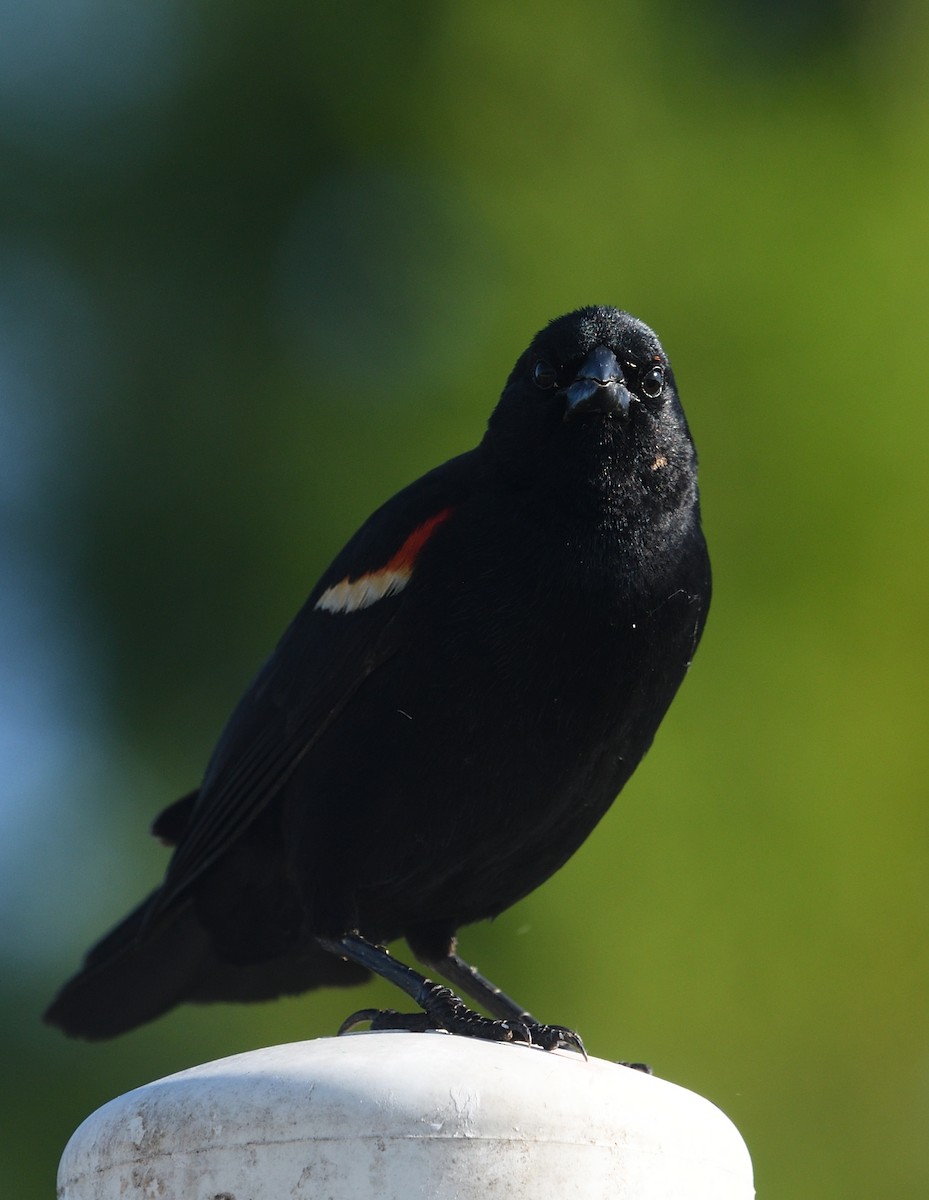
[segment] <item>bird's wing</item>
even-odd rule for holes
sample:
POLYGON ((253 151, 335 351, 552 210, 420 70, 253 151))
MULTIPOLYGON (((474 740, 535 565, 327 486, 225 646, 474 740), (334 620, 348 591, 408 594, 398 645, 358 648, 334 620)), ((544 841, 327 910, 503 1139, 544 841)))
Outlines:
POLYGON ((411 632, 403 618, 404 592, 418 568, 426 548, 454 518, 456 509, 468 499, 475 472, 473 451, 443 465, 404 489, 373 514, 334 560, 239 703, 220 738, 148 919, 150 923, 240 837, 275 796, 373 673, 402 650, 411 632))

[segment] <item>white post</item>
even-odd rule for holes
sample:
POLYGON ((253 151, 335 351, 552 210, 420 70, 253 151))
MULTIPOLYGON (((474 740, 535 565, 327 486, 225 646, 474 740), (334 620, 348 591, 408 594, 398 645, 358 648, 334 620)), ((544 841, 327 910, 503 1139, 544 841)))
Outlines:
POLYGON ((216 1061, 144 1086, 105 1105, 81 1124, 66 1148, 59 1169, 58 1200, 288 1200, 292 1199, 465 1200, 498 1196, 513 1200, 750 1200, 754 1195, 750 1157, 738 1131, 717 1108, 689 1091, 632 1069, 571 1053, 489 1043, 445 1035, 381 1032, 279 1046, 216 1061))

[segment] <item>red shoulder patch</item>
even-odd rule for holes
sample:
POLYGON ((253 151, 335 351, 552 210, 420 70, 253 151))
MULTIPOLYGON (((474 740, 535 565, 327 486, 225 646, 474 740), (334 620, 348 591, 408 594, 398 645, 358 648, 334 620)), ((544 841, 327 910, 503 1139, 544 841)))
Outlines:
POLYGON ((365 573, 354 579, 348 577, 326 589, 317 602, 314 608, 334 613, 347 613, 370 606, 379 600, 402 591, 412 578, 414 565, 423 548, 439 526, 451 516, 452 507, 440 511, 416 527, 392 557, 380 568, 365 573))

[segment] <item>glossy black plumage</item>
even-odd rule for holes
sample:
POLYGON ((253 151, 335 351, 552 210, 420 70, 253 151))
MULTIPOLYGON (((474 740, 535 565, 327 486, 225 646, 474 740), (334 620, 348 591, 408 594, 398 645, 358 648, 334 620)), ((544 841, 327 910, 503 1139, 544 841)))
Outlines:
POLYGON ((163 884, 89 954, 83 968, 62 990, 45 1017, 71 1034, 97 1039, 126 1031, 185 1000, 254 999, 366 979, 364 967, 329 952, 354 931, 379 944, 405 935, 419 958, 442 969, 459 927, 502 911, 548 878, 586 838, 643 756, 692 659, 711 597, 709 564, 700 527, 695 455, 669 364, 653 332, 635 318, 610 308, 588 308, 559 319, 540 332, 515 366, 481 444, 412 483, 373 514, 336 558, 233 713, 207 767, 201 787, 161 814, 154 831, 176 847, 163 884))

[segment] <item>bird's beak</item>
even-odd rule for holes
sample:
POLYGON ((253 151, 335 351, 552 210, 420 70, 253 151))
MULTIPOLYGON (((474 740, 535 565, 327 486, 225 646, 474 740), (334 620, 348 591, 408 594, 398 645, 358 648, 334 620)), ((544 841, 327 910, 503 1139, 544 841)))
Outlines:
POLYGON ((577 414, 595 412, 607 414, 612 413, 625 418, 628 414, 631 398, 625 384, 623 372, 613 352, 604 345, 595 348, 582 363, 573 382, 564 391, 567 403, 565 418, 570 418, 577 414))

